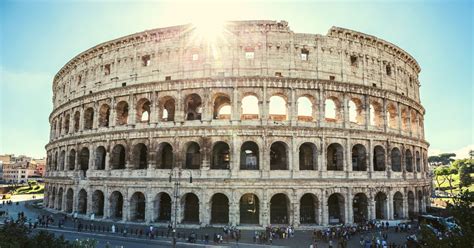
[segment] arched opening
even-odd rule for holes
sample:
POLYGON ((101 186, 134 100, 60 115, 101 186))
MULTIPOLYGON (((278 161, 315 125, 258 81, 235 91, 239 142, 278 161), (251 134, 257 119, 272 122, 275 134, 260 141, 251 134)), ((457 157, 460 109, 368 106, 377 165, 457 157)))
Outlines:
POLYGON ((150 119, 150 109, 151 103, 148 99, 144 98, 141 98, 137 103, 136 109, 137 119, 140 122, 144 123, 148 123, 150 119))
POLYGON ((287 146, 284 142, 278 141, 272 144, 270 148, 270 170, 288 170, 288 160, 289 162, 288 155, 287 146))
POLYGON ((370 115, 370 125, 372 126, 383 127, 382 108, 380 104, 376 102, 372 102, 369 107, 370 115))
POLYGON ((387 108, 388 125, 390 128, 397 129, 398 127, 398 112, 396 108, 393 104, 389 104, 387 108))
POLYGON ((64 170, 65 164, 65 151, 63 151, 65 150, 61 151, 59 159, 59 170, 62 171, 64 170))
POLYGON ((414 193, 412 191, 408 191, 407 199, 408 201, 408 217, 411 219, 415 217, 415 199, 414 193))
POLYGON ((127 102, 125 101, 120 101, 116 106, 116 124, 119 125, 126 125, 128 122, 129 106, 127 102))
POLYGON ((219 193, 212 195, 211 202, 211 223, 214 224, 228 224, 229 222, 229 202, 228 197, 223 194, 219 193))
POLYGON ((96 150, 95 167, 96 170, 105 170, 106 156, 106 152, 105 147, 101 146, 98 146, 96 150))
POLYGON ((148 163, 148 150, 145 144, 141 143, 139 143, 135 145, 133 149, 133 161, 132 163, 134 167, 132 168, 137 169, 147 169, 148 163))
POLYGON ((379 145, 378 145, 374 147, 374 154, 373 159, 374 171, 385 171, 385 151, 383 147, 379 145))
POLYGON ((230 169, 230 149, 228 144, 224 142, 217 142, 213 147, 212 153, 211 168, 212 169, 230 169))
POLYGON ((392 171, 397 172, 401 172, 401 154, 399 149, 397 148, 393 148, 391 152, 391 163, 392 171))
POLYGON ((394 217, 394 219, 402 219, 404 218, 403 213, 403 197, 401 193, 400 192, 396 192, 393 197, 393 205, 394 213, 393 211, 394 217))
POLYGON ((78 132, 79 131, 80 123, 80 112, 78 111, 76 111, 74 115, 74 132, 78 132))
POLYGON ((167 96, 169 97, 165 97, 160 100, 161 105, 160 106, 160 112, 161 110, 160 117, 162 122, 173 121, 174 121, 175 111, 175 100, 171 97, 167 96))
POLYGON ((60 136, 62 133, 62 126, 63 128, 62 123, 62 117, 60 117, 58 121, 58 130, 59 128, 58 132, 60 136))
POLYGON ((314 194, 307 193, 302 196, 300 200, 300 223, 303 224, 317 224, 319 223, 318 219, 319 215, 319 202, 317 198, 314 194))
POLYGON ((113 219, 122 219, 123 215, 123 197, 121 193, 117 191, 113 191, 110 197, 110 217, 113 219))
POLYGON ((339 101, 334 97, 330 97, 325 100, 325 118, 326 122, 336 122, 340 120, 341 119, 340 106, 339 101))
POLYGON ((58 168, 58 154, 57 150, 54 154, 54 161, 53 159, 54 168, 55 172, 58 168))
POLYGON ((312 121, 313 119, 312 114, 313 116, 313 108, 311 100, 307 97, 305 96, 303 96, 298 98, 297 103, 298 108, 297 109, 298 120, 301 121, 312 121))
POLYGON ((353 209, 353 219, 354 223, 365 223, 368 219, 369 221, 368 210, 368 200, 367 196, 363 193, 359 193, 354 196, 352 205, 353 209))
POLYGON ((417 150, 415 154, 416 160, 416 170, 417 172, 421 172, 421 161, 420 152, 418 151, 417 150))
POLYGON ((344 197, 340 194, 339 193, 335 193, 331 195, 330 195, 328 199, 328 206, 329 224, 343 224, 345 219, 344 197))
POLYGON ((280 193, 275 195, 271 198, 270 205, 270 223, 273 224, 288 224, 289 222, 289 202, 288 197, 284 194, 280 193))
POLYGON ((87 212, 87 192, 83 189, 82 188, 79 192, 78 201, 78 213, 81 214, 86 214, 87 212))
POLYGON ((364 146, 360 144, 356 144, 358 145, 354 145, 352 149, 352 170, 355 171, 366 171, 367 169, 367 159, 366 150, 364 146))
POLYGON ((145 198, 144 194, 141 192, 135 192, 132 196, 130 200, 130 220, 140 222, 145 220, 146 199, 145 198))
POLYGON ((49 208, 53 208, 54 210, 55 205, 54 207, 55 203, 57 194, 56 189, 54 186, 50 195, 51 196, 49 200, 49 205, 48 203, 49 208))
POLYGON ((240 224, 259 224, 259 200, 257 196, 254 194, 248 193, 243 195, 240 199, 240 224))
POLYGON ((93 128, 94 110, 91 106, 84 111, 84 128, 85 130, 89 130, 93 128))
POLYGON ((334 171, 343 171, 344 159, 343 148, 340 144, 336 143, 333 143, 328 146, 327 151, 327 170, 329 171, 333 170, 334 171))
POLYGON ((269 106, 269 116, 271 120, 278 121, 283 121, 287 120, 287 104, 286 100, 282 97, 277 95, 273 95, 275 96, 270 97, 269 106))
POLYGON ((92 196, 92 211, 95 215, 97 217, 102 217, 104 214, 104 195, 102 191, 98 190, 95 190, 92 196))
POLYGON ((70 170, 74 170, 75 168, 76 156, 76 152, 73 148, 69 153, 68 164, 68 169, 70 170))
POLYGON ((56 209, 61 211, 62 210, 63 198, 63 188, 59 188, 58 193, 58 203, 56 209))
POLYGON ((241 120, 252 120, 259 119, 259 102, 257 97, 253 95, 248 95, 243 98, 242 97, 241 114, 241 120))
POLYGON ((362 103, 359 99, 355 98, 349 100, 349 121, 360 125, 364 124, 364 119, 363 112, 362 103))
POLYGON ((301 145, 299 149, 299 169, 302 170, 317 170, 317 150, 316 146, 312 143, 306 142, 301 145))
POLYGON ((231 111, 231 105, 230 98, 226 95, 220 95, 215 98, 214 103, 213 119, 230 119, 231 111))
POLYGON ((200 169, 201 163, 201 159, 200 146, 195 142, 190 142, 187 147, 186 152, 186 159, 185 168, 188 169, 200 169))
POLYGON ((118 144, 113 147, 111 156, 110 161, 110 165, 111 169, 125 169, 125 149, 123 145, 118 144))
POLYGON ((388 210, 387 205, 387 198, 386 194, 382 192, 378 192, 375 197, 375 215, 376 219, 387 219, 388 217, 388 213, 387 215, 388 210))
POLYGON ((65 134, 68 134, 69 133, 70 119, 70 114, 67 114, 65 118, 64 125, 65 134))
POLYGON ((69 188, 66 193, 66 209, 65 209, 67 213, 72 213, 73 209, 73 203, 74 193, 72 189, 70 188, 69 188))
POLYGON ((202 109, 201 104, 202 106, 202 101, 200 96, 196 94, 191 94, 186 97, 185 102, 185 112, 186 120, 201 120, 202 109))
POLYGON ((183 201, 184 206, 183 207, 184 211, 183 222, 188 223, 198 223, 199 221, 199 201, 198 197, 194 194, 192 193, 188 193, 183 197, 184 203, 183 201))
POLYGON ((411 151, 407 149, 406 152, 405 160, 406 170, 408 172, 413 172, 413 157, 411 151))
POLYGON ((172 202, 171 197, 166 193, 163 192, 156 195, 154 203, 155 213, 156 214, 155 221, 158 222, 167 222, 171 220, 172 202))
POLYGON ((102 104, 99 110, 99 127, 109 127, 110 110, 110 106, 107 104, 102 104))
POLYGON ((240 169, 243 170, 258 170, 259 168, 259 150, 258 146, 255 142, 249 141, 243 143, 241 147, 240 160, 240 169))
POLYGON ((160 144, 158 149, 157 160, 157 167, 160 169, 171 169, 173 164, 173 149, 171 145, 170 144, 165 142, 160 144))
POLYGON ((89 159, 90 153, 88 148, 84 147, 81 151, 80 153, 79 160, 80 166, 80 170, 84 171, 84 172, 88 170, 89 166, 89 159))

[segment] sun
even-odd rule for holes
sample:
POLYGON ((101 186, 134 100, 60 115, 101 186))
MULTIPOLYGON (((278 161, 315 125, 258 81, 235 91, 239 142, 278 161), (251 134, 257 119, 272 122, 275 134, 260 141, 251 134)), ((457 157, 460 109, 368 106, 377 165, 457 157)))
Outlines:
POLYGON ((195 34, 201 38, 205 41, 210 42, 215 42, 221 38, 223 37, 225 31, 224 28, 224 22, 219 20, 217 20, 210 18, 201 18, 194 21, 193 21, 192 25, 194 29, 195 34))

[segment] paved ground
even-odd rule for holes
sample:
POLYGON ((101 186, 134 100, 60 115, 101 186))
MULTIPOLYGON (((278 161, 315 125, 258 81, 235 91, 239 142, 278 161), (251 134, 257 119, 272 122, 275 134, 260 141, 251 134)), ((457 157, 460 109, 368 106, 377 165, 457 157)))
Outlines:
MULTIPOLYGON (((83 220, 79 221, 88 229, 81 232, 77 232, 77 224, 69 217, 62 229, 57 226, 58 220, 64 218, 64 214, 60 213, 56 213, 52 214, 44 209, 37 209, 31 206, 32 201, 31 196, 13 196, 15 197, 11 200, 20 204, 4 205, 0 204, 0 210, 4 210, 8 211, 10 217, 16 219, 19 212, 24 212, 28 220, 35 221, 38 216, 45 215, 52 215, 55 220, 54 223, 47 228, 38 228, 38 230, 45 229, 58 235, 62 235, 69 240, 93 238, 99 241, 99 247, 105 247, 108 242, 111 247, 122 247, 126 248, 143 247, 170 247, 171 243, 171 235, 167 237, 167 228, 158 228, 158 236, 151 240, 144 236, 149 226, 137 224, 129 224, 98 221, 83 220), (113 223, 120 233, 111 233, 110 230, 113 223), (128 231, 127 235, 124 238, 122 231, 125 227, 128 231), (140 236, 140 230, 144 233, 140 236)), ((253 237, 254 231, 250 230, 242 230, 242 237, 238 245, 235 241, 217 245, 212 243, 212 236, 216 233, 222 233, 222 229, 216 228, 201 228, 197 229, 178 229, 178 247, 207 247, 211 246, 210 244, 206 245, 203 240, 204 234, 209 234, 211 240, 212 247, 222 246, 231 247, 268 247, 271 245, 258 245, 253 242, 253 237), (198 240, 197 244, 188 244, 184 238, 188 236, 192 231, 196 232, 198 240)), ((274 239, 272 243, 272 247, 309 247, 312 240, 312 231, 297 230, 293 238, 285 239, 274 239)), ((400 233, 390 229, 388 232, 388 239, 389 243, 393 242, 398 245, 404 245, 408 233, 404 232, 400 233)), ((348 247, 361 247, 359 243, 362 235, 355 235, 348 241, 348 247)), ((374 231, 363 235, 363 237, 369 238, 381 236, 379 232, 374 231)), ((317 241, 317 247, 328 247, 327 243, 323 241, 317 241)), ((338 242, 334 240, 335 248, 338 242)))

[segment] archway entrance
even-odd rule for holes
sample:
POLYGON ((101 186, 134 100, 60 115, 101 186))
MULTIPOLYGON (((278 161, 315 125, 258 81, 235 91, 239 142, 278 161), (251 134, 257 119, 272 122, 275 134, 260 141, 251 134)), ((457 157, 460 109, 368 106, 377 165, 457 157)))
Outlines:
POLYGON ((353 201, 353 219, 354 223, 364 223, 369 219, 368 216, 368 199, 366 195, 362 193, 359 193, 354 196, 353 201))
POLYGON ((396 192, 394 195, 393 200, 394 218, 395 219, 402 219, 404 218, 403 213, 403 197, 401 193, 400 192, 396 192))
POLYGON ((300 223, 303 224, 317 224, 318 222, 319 210, 319 203, 317 198, 314 194, 306 193, 308 194, 304 194, 300 200, 300 223))
POLYGON ((171 219, 172 204, 171 197, 166 193, 159 193, 155 198, 155 215, 156 213, 155 221, 159 222, 163 222, 170 221, 171 219))
POLYGON ((249 193, 243 195, 240 200, 240 224, 259 224, 259 200, 257 196, 253 194, 249 193))
POLYGON ((333 193, 328 199, 328 206, 329 224, 337 224, 344 223, 345 217, 344 198, 341 194, 337 193, 333 193))
POLYGON ((285 195, 281 193, 275 195, 271 198, 270 205, 270 223, 275 224, 288 224, 289 222, 289 201, 286 195, 285 195))
POLYGON ((121 193, 117 191, 115 191, 111 194, 110 199, 110 217, 114 219, 122 219, 123 215, 123 197, 121 193))
POLYGON ((224 194, 218 193, 212 197, 211 202, 211 223, 216 224, 216 223, 223 224, 228 224, 229 222, 229 200, 224 194))
POLYGON ((376 206, 375 211, 376 212, 375 215, 376 219, 386 219, 388 218, 387 209, 387 195, 382 192, 378 192, 375 197, 375 202, 376 206))
POLYGON ((144 194, 140 192, 137 192, 132 195, 130 202, 130 220, 133 221, 143 221, 145 220, 145 216, 146 202, 144 194))
POLYGON ((187 193, 184 197, 184 215, 183 222, 188 223, 198 223, 199 221, 199 200, 197 196, 195 194, 191 193, 187 193))

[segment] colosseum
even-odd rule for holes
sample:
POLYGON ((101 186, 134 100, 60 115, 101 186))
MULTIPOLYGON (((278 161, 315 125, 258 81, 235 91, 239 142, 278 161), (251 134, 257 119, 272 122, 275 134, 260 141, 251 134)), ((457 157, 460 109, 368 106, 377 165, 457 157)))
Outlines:
POLYGON ((427 159, 428 144, 424 137, 423 118, 425 111, 420 102, 418 75, 421 69, 413 57, 397 46, 374 36, 338 27, 331 27, 326 35, 294 33, 285 21, 235 21, 226 23, 222 33, 214 39, 207 39, 192 24, 149 30, 108 41, 86 50, 69 61, 55 76, 53 82, 53 110, 49 118, 51 128, 50 141, 47 145, 47 173, 44 205, 51 210, 122 223, 138 222, 163 226, 176 219, 179 225, 191 227, 229 225, 257 228, 273 224, 289 224, 301 228, 343 223, 347 224, 370 220, 403 220, 424 212, 429 203, 430 187, 427 159))

